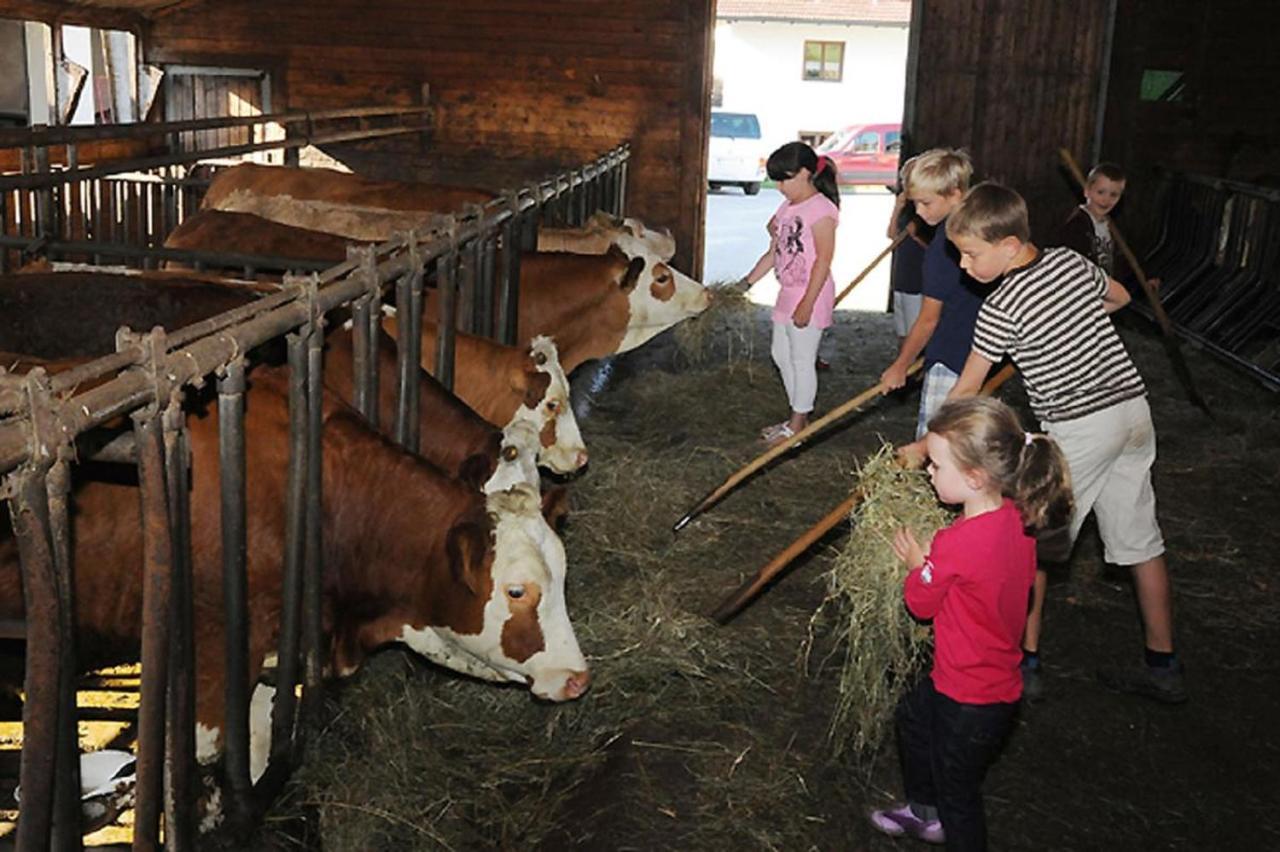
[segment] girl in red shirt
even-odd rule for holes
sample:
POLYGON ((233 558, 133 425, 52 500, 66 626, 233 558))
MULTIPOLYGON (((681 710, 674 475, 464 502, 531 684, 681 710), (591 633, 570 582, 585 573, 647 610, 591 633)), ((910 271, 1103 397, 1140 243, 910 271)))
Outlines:
POLYGON ((1012 725, 1021 694, 1021 642, 1036 565, 1034 532, 1064 525, 1073 508, 1067 466, 1057 446, 1048 436, 1024 432, 1014 411, 992 398, 972 397, 947 403, 929 423, 926 438, 932 483, 942 503, 963 505, 962 517, 935 535, 926 553, 907 528, 897 531, 894 552, 911 568, 904 585, 905 604, 916 619, 933 621, 935 646, 933 671, 898 705, 896 725, 907 802, 871 814, 875 828, 892 836, 906 835, 957 850, 986 849, 986 832, 980 784, 1012 725))

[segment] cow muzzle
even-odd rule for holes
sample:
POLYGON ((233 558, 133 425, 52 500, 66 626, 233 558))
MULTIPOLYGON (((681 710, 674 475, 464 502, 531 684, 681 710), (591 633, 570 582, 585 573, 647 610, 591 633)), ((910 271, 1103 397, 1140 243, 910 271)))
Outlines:
POLYGON ((590 671, 585 669, 580 671, 570 670, 562 670, 553 677, 535 677, 531 687, 533 694, 539 698, 555 702, 561 702, 578 699, 589 690, 591 679, 590 671))

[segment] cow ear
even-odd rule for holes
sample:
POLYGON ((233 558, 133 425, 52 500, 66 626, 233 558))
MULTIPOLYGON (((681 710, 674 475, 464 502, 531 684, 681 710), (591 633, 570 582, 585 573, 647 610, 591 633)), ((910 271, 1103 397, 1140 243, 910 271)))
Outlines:
POLYGON ((539 371, 535 369, 524 369, 519 378, 519 384, 514 386, 519 391, 523 385, 523 402, 524 406, 534 410, 538 407, 545 396, 550 383, 550 376, 546 373, 539 371))
POLYGON ((481 591, 481 574, 484 566, 486 551, 489 541, 489 530, 484 524, 473 522, 461 522, 450 528, 446 538, 446 551, 452 577, 467 587, 473 595, 479 595, 481 591))
POLYGON ((455 478, 468 487, 477 491, 482 490, 485 483, 493 473, 494 462, 492 458, 482 453, 477 453, 469 456, 460 464, 455 478))
POLYGON ((569 514, 569 490, 563 486, 552 486, 542 496, 542 513, 549 526, 558 533, 561 532, 563 525, 569 514))
POLYGON ((637 285, 639 277, 645 266, 645 260, 641 255, 631 259, 620 284, 621 290, 626 293, 630 293, 637 285))

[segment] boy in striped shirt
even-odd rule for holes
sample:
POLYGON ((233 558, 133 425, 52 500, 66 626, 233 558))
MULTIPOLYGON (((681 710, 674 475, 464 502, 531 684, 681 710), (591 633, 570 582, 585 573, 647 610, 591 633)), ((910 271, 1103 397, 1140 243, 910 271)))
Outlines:
MULTIPOLYGON (((993 365, 1009 354, 1021 373, 1035 415, 1059 445, 1067 459, 1077 509, 1068 532, 1073 543, 1088 512, 1094 511, 1108 562, 1131 566, 1145 634, 1145 666, 1101 669, 1097 675, 1109 688, 1141 694, 1169 704, 1186 701, 1181 668, 1173 649, 1172 596, 1150 474, 1155 455, 1155 438, 1144 385, 1108 316, 1129 302, 1129 292, 1092 262, 1066 247, 1040 251, 1030 241, 1026 203, 1014 190, 989 182, 974 187, 947 221, 947 236, 960 250, 962 268, 977 281, 990 282, 1003 278, 982 304, 975 327, 973 347, 949 400, 977 393, 993 365)), ((1024 644, 1029 661, 1036 664, 1046 575, 1039 570, 1024 644)))

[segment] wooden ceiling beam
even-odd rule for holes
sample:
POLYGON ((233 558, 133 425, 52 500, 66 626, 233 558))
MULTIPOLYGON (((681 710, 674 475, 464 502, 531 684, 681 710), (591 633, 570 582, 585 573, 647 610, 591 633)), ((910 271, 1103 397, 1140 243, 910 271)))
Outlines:
POLYGON ((135 9, 81 4, 56 0, 0 0, 0 17, 21 20, 38 21, 50 24, 68 24, 141 33, 146 28, 147 18, 135 9))

